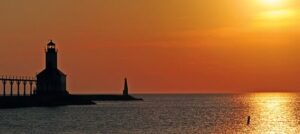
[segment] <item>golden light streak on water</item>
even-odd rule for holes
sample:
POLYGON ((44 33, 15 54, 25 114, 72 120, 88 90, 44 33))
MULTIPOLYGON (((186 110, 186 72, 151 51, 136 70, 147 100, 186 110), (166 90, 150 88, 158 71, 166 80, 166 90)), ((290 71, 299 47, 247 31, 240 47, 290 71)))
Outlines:
POLYGON ((297 121, 296 117, 297 111, 295 111, 296 107, 295 108, 296 98, 295 94, 287 93, 259 93, 257 94, 251 94, 250 97, 252 103, 250 105, 251 115, 253 119, 252 118, 250 129, 251 127, 250 132, 253 133, 266 133, 270 134, 271 133, 275 134, 280 133, 299 133, 300 131, 298 125, 299 127, 299 121, 297 121))

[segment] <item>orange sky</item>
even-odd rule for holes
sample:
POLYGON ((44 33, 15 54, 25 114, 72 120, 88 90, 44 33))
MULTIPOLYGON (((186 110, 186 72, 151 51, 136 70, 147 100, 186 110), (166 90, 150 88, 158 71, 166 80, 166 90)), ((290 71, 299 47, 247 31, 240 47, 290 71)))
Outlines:
POLYGON ((44 68, 44 48, 50 38, 57 43, 59 50, 59 66, 68 76, 68 88, 71 93, 119 93, 122 89, 124 76, 128 77, 131 92, 138 93, 186 93, 269 91, 300 91, 300 25, 299 11, 300 2, 296 0, 190 0, 186 1, 180 0, 90 0, 86 1, 78 0, 50 0, 46 1, 36 0, 6 0, 0 2, 0 74, 29 75, 34 75, 44 68))

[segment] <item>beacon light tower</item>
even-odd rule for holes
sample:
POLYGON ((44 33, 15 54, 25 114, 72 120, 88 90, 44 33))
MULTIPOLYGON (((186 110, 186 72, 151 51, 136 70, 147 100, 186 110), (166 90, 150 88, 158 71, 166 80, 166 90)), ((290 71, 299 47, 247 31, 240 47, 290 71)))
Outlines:
POLYGON ((66 89, 66 76, 63 72, 58 69, 57 58, 58 58, 57 53, 56 45, 52 40, 47 44, 46 49, 46 66, 44 70, 41 73, 37 74, 37 85, 36 94, 39 95, 47 95, 56 96, 67 95, 69 94, 66 89))
POLYGON ((125 78, 124 86, 123 95, 124 96, 128 96, 129 95, 128 91, 128 87, 127 78, 125 78))

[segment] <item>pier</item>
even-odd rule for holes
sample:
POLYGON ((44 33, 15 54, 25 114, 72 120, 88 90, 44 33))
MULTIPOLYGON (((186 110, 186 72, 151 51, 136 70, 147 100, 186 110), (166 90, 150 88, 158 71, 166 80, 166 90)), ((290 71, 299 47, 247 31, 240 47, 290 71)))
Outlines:
POLYGON ((56 48, 56 44, 51 40, 46 47, 46 51, 45 58, 46 64, 44 70, 39 73, 34 77, 22 76, 10 76, 4 75, 0 76, 0 80, 2 83, 2 94, 0 93, 0 108, 9 108, 32 107, 59 106, 66 105, 88 105, 97 104, 93 101, 125 101, 144 100, 142 99, 136 98, 129 95, 127 79, 125 78, 124 90, 122 95, 74 95, 70 94, 67 90, 67 75, 60 71, 58 67, 58 51, 56 48))
POLYGON ((37 81, 35 77, 19 76, 0 76, 0 80, 2 84, 2 87, 3 93, 0 95, 5 97, 20 96, 32 96, 34 93, 37 86, 37 81), (7 85, 9 85, 9 92, 7 92, 7 85), (23 92, 21 92, 21 87, 23 87, 23 92), (27 90, 29 85, 29 93, 27 90))

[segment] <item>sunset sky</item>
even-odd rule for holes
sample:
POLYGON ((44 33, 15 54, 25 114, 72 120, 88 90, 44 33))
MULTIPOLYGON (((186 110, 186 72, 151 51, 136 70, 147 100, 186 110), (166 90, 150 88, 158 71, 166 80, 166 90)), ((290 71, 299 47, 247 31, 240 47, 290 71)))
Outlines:
POLYGON ((53 39, 59 50, 59 66, 68 76, 68 90, 72 93, 122 93, 124 76, 128 78, 130 91, 134 93, 209 93, 268 91, 300 91, 300 0, 294 0, 84 0, 0 0, 0 74, 33 76, 44 68, 44 49, 49 40, 53 39))

